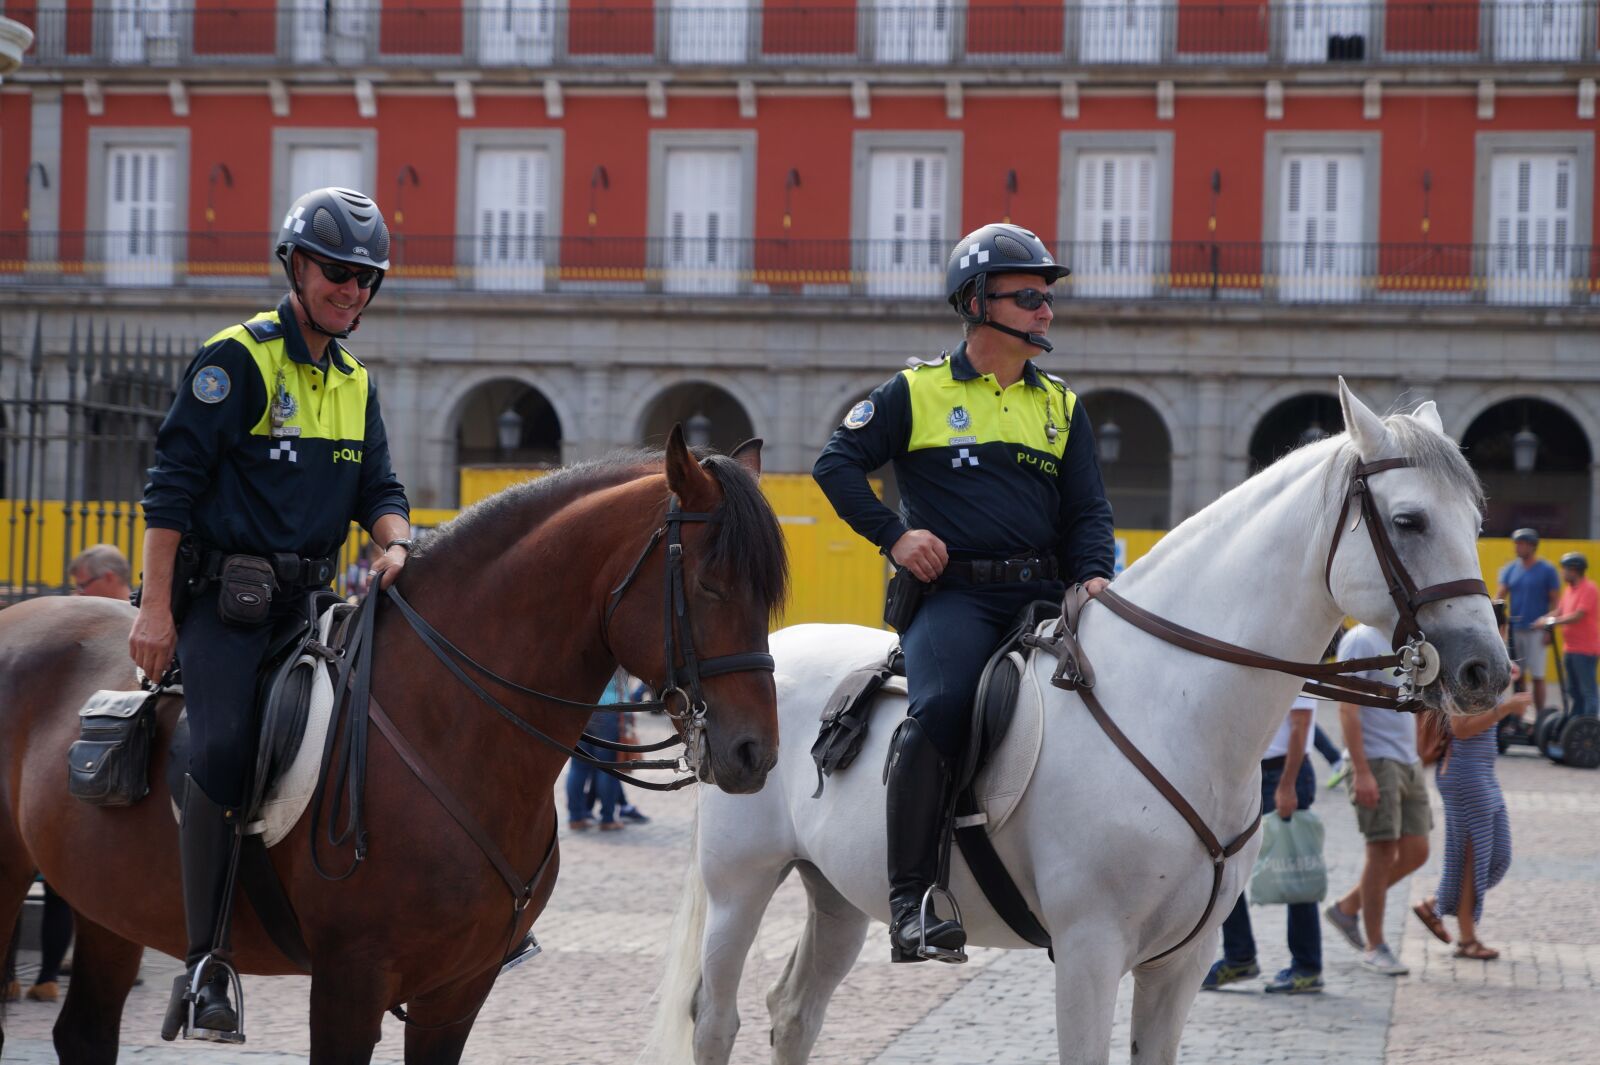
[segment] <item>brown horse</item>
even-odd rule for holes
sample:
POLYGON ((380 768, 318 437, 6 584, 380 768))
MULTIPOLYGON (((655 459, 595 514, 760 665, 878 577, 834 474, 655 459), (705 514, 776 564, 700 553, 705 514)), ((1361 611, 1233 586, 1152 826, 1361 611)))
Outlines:
MULTIPOLYGON (((458 648, 506 679, 567 699, 592 701, 617 665, 658 686, 683 665, 666 660, 664 547, 652 547, 629 582, 630 571, 665 520, 672 499, 710 519, 682 526, 682 580, 690 623, 676 647, 701 659, 766 651, 769 617, 785 593, 787 570, 779 524, 758 489, 759 443, 697 461, 675 430, 663 455, 638 453, 573 468, 502 493, 469 510, 420 547, 397 586, 420 614, 458 648)), ((181 957, 186 949, 176 827, 164 779, 175 706, 163 707, 148 797, 124 809, 90 807, 67 795, 65 755, 77 732, 77 710, 96 689, 136 686, 126 643, 135 612, 124 604, 88 598, 30 600, 0 613, 0 769, 0 928, 11 928, 36 869, 70 903, 79 922, 74 975, 53 1036, 62 1063, 114 1063, 122 1010, 145 945, 181 957)), ((308 816, 269 854, 298 915, 312 961, 310 1059, 319 1065, 370 1062, 385 1009, 408 1004, 407 1063, 457 1063, 509 943, 530 927, 550 896, 558 863, 551 861, 525 909, 515 919, 506 880, 373 728, 365 796, 370 852, 353 877, 326 881, 312 867, 308 816)), ((376 616, 373 698, 524 879, 532 878, 553 845, 557 819, 552 789, 565 756, 527 737, 466 693, 389 602, 376 616)), ((778 742, 772 674, 756 670, 709 675, 704 685, 706 741, 700 775, 732 793, 758 790, 775 760, 778 742)), ((234 918, 234 961, 244 974, 293 974, 241 893, 234 918)), ((520 695, 503 696, 523 721, 568 746, 579 740, 587 714, 520 695)))

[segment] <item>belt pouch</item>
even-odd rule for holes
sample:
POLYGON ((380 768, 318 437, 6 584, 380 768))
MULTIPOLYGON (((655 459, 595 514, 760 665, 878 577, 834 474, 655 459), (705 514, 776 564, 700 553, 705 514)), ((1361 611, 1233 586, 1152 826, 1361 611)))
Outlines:
POLYGON ((897 571, 888 583, 884 614, 884 623, 899 633, 904 634, 916 615, 929 585, 915 577, 909 569, 902 568, 897 571))
POLYGON ((154 709, 158 693, 108 690, 95 693, 80 711, 81 738, 68 749, 68 793, 87 803, 99 806, 127 806, 141 799, 148 791, 148 766, 155 721, 154 709))
POLYGON ((245 626, 262 624, 268 619, 276 581, 272 563, 266 559, 248 555, 236 554, 227 557, 223 563, 219 577, 218 613, 222 621, 230 624, 245 626))

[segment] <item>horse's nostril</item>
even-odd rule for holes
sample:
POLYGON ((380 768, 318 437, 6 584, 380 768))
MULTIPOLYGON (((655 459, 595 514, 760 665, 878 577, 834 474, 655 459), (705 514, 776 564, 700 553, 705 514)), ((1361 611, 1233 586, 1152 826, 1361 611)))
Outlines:
POLYGON ((1490 685, 1490 670, 1487 662, 1482 659, 1472 659, 1463 665, 1458 673, 1463 687, 1470 690, 1482 690, 1490 685))

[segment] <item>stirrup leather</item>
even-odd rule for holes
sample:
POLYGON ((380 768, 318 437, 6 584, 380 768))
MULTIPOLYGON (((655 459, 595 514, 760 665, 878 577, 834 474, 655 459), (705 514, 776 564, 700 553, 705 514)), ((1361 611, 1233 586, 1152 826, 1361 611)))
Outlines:
POLYGON ((209 954, 196 965, 184 995, 184 1017, 180 1032, 182 1038, 233 1044, 246 1043, 242 983, 236 970, 228 962, 209 954), (199 1002, 200 990, 206 981, 208 970, 213 965, 221 967, 226 974, 232 991, 232 1002, 236 1018, 235 1030, 230 1032, 201 1027, 196 1024, 196 1010, 199 1002))

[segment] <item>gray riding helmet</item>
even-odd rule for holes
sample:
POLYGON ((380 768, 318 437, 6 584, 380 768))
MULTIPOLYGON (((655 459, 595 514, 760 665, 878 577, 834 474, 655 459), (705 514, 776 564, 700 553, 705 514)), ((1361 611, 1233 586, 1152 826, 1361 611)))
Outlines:
MULTIPOLYGON (((386 272, 390 267, 390 234, 382 213, 371 198, 359 191, 338 187, 325 187, 303 194, 290 207, 280 228, 276 251, 292 290, 300 294, 291 265, 292 249, 297 248, 358 268, 370 267, 386 272)), ((333 333, 312 320, 311 325, 317 331, 343 340, 359 325, 359 315, 349 329, 333 333)), ((369 291, 368 306, 381 286, 385 274, 381 273, 369 291)))
POLYGON ((976 319, 965 306, 972 293, 964 293, 974 281, 979 281, 991 273, 1027 272, 1039 275, 1047 286, 1070 274, 1069 269, 1055 262, 1043 242, 1033 232, 1009 223, 990 223, 965 236, 952 251, 948 261, 945 288, 947 299, 963 318, 975 322, 982 321, 984 309, 981 298, 976 319))
POLYGON ((1569 567, 1575 570, 1580 574, 1586 574, 1588 563, 1585 555, 1576 551, 1572 551, 1561 556, 1559 564, 1563 567, 1569 567))

